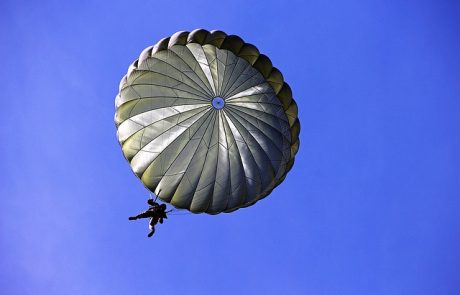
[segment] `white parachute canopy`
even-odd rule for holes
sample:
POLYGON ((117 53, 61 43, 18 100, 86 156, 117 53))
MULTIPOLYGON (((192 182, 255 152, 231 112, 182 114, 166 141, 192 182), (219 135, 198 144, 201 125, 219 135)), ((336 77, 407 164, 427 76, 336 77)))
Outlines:
POLYGON ((268 195, 277 185, 281 183, 292 166, 299 146, 299 135, 300 126, 297 116, 297 107, 290 90, 279 71, 271 65, 270 60, 252 45, 244 42, 239 37, 228 35, 220 31, 196 30, 192 32, 179 32, 144 50, 139 58, 130 67, 126 76, 122 79, 116 101, 115 121, 117 128, 117 136, 123 152, 133 171, 149 190, 159 195, 160 199, 173 205, 196 213, 203 212, 214 214, 233 211, 240 208, 249 206, 268 195))

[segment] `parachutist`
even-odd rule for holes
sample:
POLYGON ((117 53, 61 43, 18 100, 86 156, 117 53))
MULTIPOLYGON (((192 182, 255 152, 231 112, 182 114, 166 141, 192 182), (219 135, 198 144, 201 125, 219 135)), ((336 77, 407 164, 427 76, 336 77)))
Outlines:
POLYGON ((147 202, 149 204, 149 208, 145 211, 135 216, 133 216, 129 217, 129 220, 135 220, 143 218, 150 218, 149 225, 150 233, 149 231, 148 237, 150 237, 154 234, 155 230, 155 226, 158 222, 163 223, 163 219, 167 219, 166 211, 166 205, 164 204, 159 204, 150 198, 147 202))

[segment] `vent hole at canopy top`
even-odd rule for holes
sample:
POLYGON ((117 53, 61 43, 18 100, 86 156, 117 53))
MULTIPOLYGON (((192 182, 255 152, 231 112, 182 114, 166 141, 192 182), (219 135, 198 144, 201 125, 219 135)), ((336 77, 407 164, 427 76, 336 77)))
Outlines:
POLYGON ((216 97, 214 97, 211 102, 213 107, 218 110, 222 109, 225 105, 225 102, 223 98, 218 96, 216 97))

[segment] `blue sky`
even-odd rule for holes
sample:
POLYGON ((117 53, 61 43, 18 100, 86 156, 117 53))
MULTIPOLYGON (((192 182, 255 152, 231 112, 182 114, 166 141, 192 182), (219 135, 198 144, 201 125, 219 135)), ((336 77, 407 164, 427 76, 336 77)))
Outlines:
POLYGON ((2 294, 402 294, 458 294, 460 287, 460 42, 460 6, 457 1, 237 1, 228 2, 206 1, 1 1, 0 6, 0 65, 1 69, 0 164, 0 290, 2 294), (128 222, 127 217, 144 209, 147 192, 131 172, 115 137, 114 100, 120 79, 144 48, 177 31, 197 28, 216 29, 239 35, 269 56, 291 86, 298 105, 302 128, 300 149, 294 167, 283 184, 266 199, 249 208, 218 216, 196 215, 174 215, 158 228, 154 238, 147 239, 147 222, 128 222))

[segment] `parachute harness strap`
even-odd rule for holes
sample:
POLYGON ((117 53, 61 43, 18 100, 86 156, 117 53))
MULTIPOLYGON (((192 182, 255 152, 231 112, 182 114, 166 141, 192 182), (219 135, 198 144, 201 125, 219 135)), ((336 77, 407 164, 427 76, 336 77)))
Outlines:
MULTIPOLYGON (((173 213, 169 215, 177 216, 184 215, 189 215, 193 213, 189 212, 183 212, 180 210, 173 208, 169 209, 171 210, 165 211, 166 214, 173 213)), ((150 198, 149 199, 154 199, 154 203, 155 202, 156 202, 158 198, 160 193, 161 193, 161 188, 158 193, 155 198, 155 199, 153 198, 153 194, 151 191, 149 194, 150 198)))

